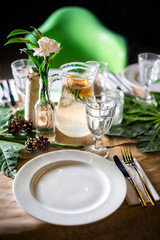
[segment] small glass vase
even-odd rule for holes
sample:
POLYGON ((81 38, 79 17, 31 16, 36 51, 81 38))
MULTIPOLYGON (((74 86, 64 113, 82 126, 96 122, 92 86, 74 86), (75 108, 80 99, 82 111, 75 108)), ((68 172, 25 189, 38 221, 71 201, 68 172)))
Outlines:
POLYGON ((39 98, 35 106, 36 124, 36 137, 43 135, 43 137, 47 137, 50 142, 51 142, 55 141, 55 135, 56 137, 55 130, 55 105, 50 99, 50 91, 48 78, 44 78, 46 79, 40 79, 39 82, 40 86, 39 87, 39 98))

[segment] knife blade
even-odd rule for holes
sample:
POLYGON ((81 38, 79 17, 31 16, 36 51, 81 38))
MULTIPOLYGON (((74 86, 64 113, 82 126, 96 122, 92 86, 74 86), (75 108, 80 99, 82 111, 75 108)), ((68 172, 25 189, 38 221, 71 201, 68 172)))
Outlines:
POLYGON ((113 158, 116 165, 122 173, 130 182, 134 188, 138 197, 140 204, 141 202, 142 207, 146 207, 147 205, 145 201, 138 188, 133 180, 130 176, 126 169, 125 168, 117 155, 116 154, 113 158))
POLYGON ((16 102, 15 104, 15 100, 12 93, 9 81, 8 80, 7 78, 6 80, 9 92, 10 99, 11 101, 11 105, 14 106, 15 106, 16 102))
POLYGON ((7 101, 7 97, 5 96, 5 92, 3 83, 1 82, 0 81, 1 90, 2 88, 2 93, 3 95, 1 99, 4 101, 7 101))

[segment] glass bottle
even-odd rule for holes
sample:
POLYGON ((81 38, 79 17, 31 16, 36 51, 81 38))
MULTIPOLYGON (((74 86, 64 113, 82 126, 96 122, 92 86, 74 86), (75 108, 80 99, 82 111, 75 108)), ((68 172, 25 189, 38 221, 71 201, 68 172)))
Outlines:
POLYGON ((53 142, 55 139, 55 106, 53 102, 51 102, 50 97, 50 88, 48 78, 45 77, 44 79, 40 79, 39 82, 40 86, 39 87, 39 98, 37 102, 35 107, 36 123, 36 137, 38 137, 42 135, 45 137, 47 137, 50 142, 53 142))

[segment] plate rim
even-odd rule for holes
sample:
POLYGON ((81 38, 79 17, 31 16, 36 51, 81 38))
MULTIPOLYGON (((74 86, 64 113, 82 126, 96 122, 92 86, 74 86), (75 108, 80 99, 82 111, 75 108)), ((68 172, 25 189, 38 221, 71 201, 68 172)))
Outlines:
MULTIPOLYGON (((90 223, 95 222, 104 218, 107 217, 114 212, 120 207, 124 200, 127 192, 127 187, 125 179, 121 172, 117 168, 113 162, 103 158, 93 153, 77 150, 56 150, 58 151, 53 151, 42 154, 30 160, 20 168, 13 182, 12 188, 14 197, 19 206, 26 212, 32 216, 36 218, 45 222, 58 225, 69 226, 73 226, 86 224, 90 223), (25 179, 27 186, 26 202, 23 198, 24 196, 22 193, 20 198, 19 196, 22 189, 22 185, 16 190, 19 179, 24 181, 24 174, 29 168, 34 166, 40 158, 42 162, 45 156, 49 157, 53 155, 54 156, 58 155, 62 158, 61 155, 67 154, 78 157, 75 161, 80 161, 86 164, 86 160, 82 159, 78 159, 84 156, 88 159, 92 159, 97 165, 97 163, 103 166, 105 164, 108 168, 109 164, 117 173, 117 178, 119 178, 122 186, 120 193, 121 194, 120 199, 117 203, 112 206, 113 209, 105 214, 97 213, 97 217, 95 208, 93 212, 78 214, 69 214, 72 215, 68 221, 68 214, 60 214, 53 211, 52 212, 47 209, 36 200, 31 192, 31 187, 27 185, 31 183, 32 178, 36 172, 53 161, 53 162, 62 161, 62 160, 66 161, 67 159, 55 159, 55 161, 50 159, 45 162, 41 165, 36 168, 28 175, 28 179, 25 179), (39 208, 41 211, 46 213, 46 217, 39 216, 36 212, 39 208), (35 209, 29 209, 29 203, 32 203, 35 209), (89 218, 84 221, 84 216, 89 218), (53 219, 49 216, 53 214, 53 219), (57 216, 58 220, 54 221, 57 216), (47 220, 47 213, 49 217, 47 220), (28 190, 30 187, 30 191, 28 190), (63 220, 61 219, 63 216, 63 220), (91 215, 93 218, 92 220, 91 215), (25 205, 24 202, 25 201, 25 205)), ((100 210, 102 207, 100 205, 100 210)), ((72 160, 74 159, 69 159, 72 160)))
MULTIPOLYGON (((139 89, 143 90, 143 86, 144 88, 143 84, 139 83, 135 81, 133 82, 128 79, 125 74, 126 74, 126 72, 133 68, 137 70, 134 70, 138 72, 139 75, 138 64, 139 63, 134 63, 129 65, 122 71, 121 75, 122 73, 122 78, 125 83, 135 88, 139 88, 139 89)), ((158 91, 159 87, 160 87, 160 83, 156 83, 155 85, 154 83, 150 85, 149 90, 154 92, 158 92, 159 93, 160 91, 158 91), (157 87, 158 85, 158 89, 157 87)))
POLYGON ((127 78, 125 74, 126 74, 127 70, 128 72, 129 70, 134 68, 135 69, 139 72, 138 69, 138 63, 134 63, 134 64, 129 65, 124 69, 122 73, 122 77, 125 82, 131 86, 138 88, 142 88, 143 86, 142 85, 135 82, 136 83, 134 83, 127 78))

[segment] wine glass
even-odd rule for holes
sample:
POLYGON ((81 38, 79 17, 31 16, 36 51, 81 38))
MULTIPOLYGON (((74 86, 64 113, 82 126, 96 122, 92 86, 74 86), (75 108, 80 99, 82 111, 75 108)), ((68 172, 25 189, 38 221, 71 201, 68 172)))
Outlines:
POLYGON ((158 76, 158 71, 160 59, 160 55, 152 53, 142 53, 138 55, 139 71, 140 76, 139 80, 144 86, 144 92, 142 97, 137 97, 137 99, 144 102, 151 103, 155 100, 153 95, 151 95, 148 89, 151 84, 157 80, 158 76))
POLYGON ((31 68, 34 67, 35 67, 35 65, 31 59, 19 59, 11 63, 12 74, 15 80, 16 87, 21 101, 20 102, 18 107, 20 108, 24 108, 24 104, 26 91, 26 87, 27 75, 28 75, 31 68))
POLYGON ((11 64, 12 73, 16 83, 18 93, 24 97, 25 95, 26 88, 27 74, 29 74, 29 72, 30 68, 35 66, 35 65, 32 60, 28 59, 19 59, 15 61, 11 64))
POLYGON ((114 98, 104 95, 96 95, 88 98, 87 98, 85 103, 86 109, 86 114, 87 124, 90 131, 94 134, 94 138, 93 145, 87 147, 86 150, 87 151, 91 152, 96 153, 104 157, 107 157, 109 153, 107 148, 102 145, 102 136, 108 132, 111 126, 113 117, 115 113, 116 107, 116 101, 114 98))

